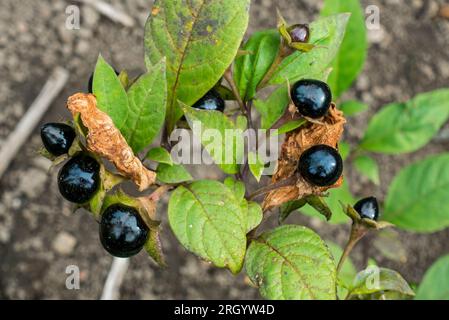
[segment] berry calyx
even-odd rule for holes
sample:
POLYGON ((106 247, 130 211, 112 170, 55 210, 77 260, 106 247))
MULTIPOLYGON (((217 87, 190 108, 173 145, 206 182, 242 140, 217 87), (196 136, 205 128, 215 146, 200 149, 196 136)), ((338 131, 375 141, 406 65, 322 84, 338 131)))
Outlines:
POLYGON ((310 183, 317 186, 330 186, 337 182, 341 175, 343 170, 343 162, 341 157, 337 150, 327 145, 316 145, 306 150, 301 156, 298 165, 298 170, 304 179, 310 183))
POLYGON ((61 195, 67 200, 74 203, 81 204, 85 203, 91 199, 94 196, 100 185, 100 165, 93 157, 81 153, 69 160, 61 169, 58 176, 58 185, 61 195))
POLYGON ((225 108, 225 102, 224 100, 216 90, 213 89, 208 92, 191 107, 194 108, 204 110, 211 110, 223 112, 225 108))
POLYGON ((365 218, 377 221, 379 216, 379 207, 377 199, 374 197, 370 197, 362 199, 355 204, 353 208, 358 212, 361 218, 365 218))
POLYGON ((291 98, 299 113, 307 117, 315 119, 323 117, 328 111, 332 101, 332 94, 328 85, 322 81, 316 80, 304 79, 295 83, 291 89, 291 98))
POLYGON ((308 25, 306 24, 297 24, 290 26, 287 30, 293 42, 307 43, 309 40, 310 34, 310 30, 308 25))
POLYGON ((136 209, 122 204, 113 204, 106 209, 101 216, 100 229, 100 239, 103 246, 111 255, 123 258, 132 256, 138 253, 142 248, 146 242, 149 230, 136 209))
MULTIPOLYGON (((93 93, 93 84, 94 72, 92 72, 89 78, 88 83, 88 93, 93 93)), ((114 69, 115 72, 118 77, 120 73, 119 71, 118 73, 118 71, 114 69)))
POLYGON ((40 132, 42 141, 46 150, 50 153, 55 156, 59 156, 65 154, 67 154, 76 136, 75 130, 70 126, 66 124, 60 123, 47 123, 42 126, 40 132))

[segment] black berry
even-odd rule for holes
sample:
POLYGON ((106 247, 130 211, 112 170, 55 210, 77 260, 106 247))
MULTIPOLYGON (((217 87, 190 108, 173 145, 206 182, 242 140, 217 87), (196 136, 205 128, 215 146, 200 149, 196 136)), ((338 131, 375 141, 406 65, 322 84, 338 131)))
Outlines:
POLYGON ((322 81, 305 79, 299 81, 294 84, 291 90, 291 97, 295 106, 297 107, 299 113, 300 113, 304 116, 315 119, 323 117, 327 112, 330 106, 332 99, 331 91, 328 85, 322 81))
POLYGON ((59 190, 62 196, 69 201, 80 204, 86 203, 88 201, 92 198, 98 189, 100 184, 100 165, 95 159, 88 155, 82 154, 78 154, 67 162, 62 168, 59 173, 58 180, 58 184, 59 190))
MULTIPOLYGON (((88 92, 92 94, 93 92, 93 83, 94 73, 91 73, 91 74, 88 81, 88 92)), ((117 70, 114 69, 115 72, 117 76, 120 74, 117 70)))
POLYGON ((149 230, 136 209, 122 204, 113 204, 104 211, 101 218, 100 227, 100 239, 103 246, 111 255, 118 257, 129 257, 138 253, 142 248, 146 242, 149 230))
POLYGON ((310 183, 317 186, 329 186, 334 184, 341 176, 343 169, 343 164, 342 159, 336 149, 326 145, 315 145, 304 152, 301 156, 299 161, 298 170, 304 179, 310 183))
POLYGON ((377 220, 379 216, 379 207, 377 199, 374 197, 369 197, 363 199, 359 201, 354 205, 354 209, 358 212, 361 218, 365 218, 377 221, 377 220))
POLYGON ((213 110, 223 112, 225 108, 225 102, 218 92, 217 92, 213 89, 207 93, 191 107, 203 110, 213 110))
POLYGON ((307 43, 309 40, 310 34, 310 30, 308 25, 306 24, 297 24, 288 28, 287 30, 293 42, 307 43))
POLYGON ((55 156, 59 156, 68 153, 69 150, 76 136, 74 129, 70 126, 66 124, 58 123, 47 123, 41 127, 41 138, 43 143, 45 147, 48 152, 55 156))

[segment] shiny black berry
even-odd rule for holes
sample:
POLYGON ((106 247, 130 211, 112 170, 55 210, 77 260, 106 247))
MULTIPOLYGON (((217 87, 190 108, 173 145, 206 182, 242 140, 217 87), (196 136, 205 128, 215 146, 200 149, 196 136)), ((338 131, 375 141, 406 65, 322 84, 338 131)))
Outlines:
POLYGON ((363 199, 359 201, 354 205, 354 209, 358 212, 361 218, 365 218, 377 221, 379 216, 379 207, 377 199, 374 197, 369 197, 363 199))
POLYGON ((64 198, 71 202, 81 204, 85 203, 93 197, 100 185, 100 165, 95 159, 88 155, 82 154, 78 154, 67 162, 62 168, 59 173, 58 182, 59 191, 64 198))
MULTIPOLYGON (((93 93, 93 83, 94 73, 92 73, 89 78, 88 83, 88 91, 89 93, 93 93)), ((115 72, 117 76, 120 74, 117 70, 114 69, 115 72)))
POLYGON ((312 80, 304 79, 306 80, 301 80, 295 83, 291 89, 291 97, 295 106, 298 110, 298 112, 304 116, 315 119, 323 117, 327 112, 331 104, 332 98, 331 90, 327 84, 318 80, 312 80))
POLYGON ((191 107, 203 110, 213 110, 223 112, 225 108, 225 102, 218 92, 212 89, 207 93, 191 107))
POLYGON ((310 34, 310 30, 308 25, 306 24, 297 24, 288 28, 287 30, 293 42, 307 43, 309 40, 310 34))
POLYGON ((47 123, 41 127, 41 133, 40 131, 42 141, 45 147, 48 152, 55 156, 59 156, 68 153, 69 150, 76 136, 75 130, 70 126, 66 124, 60 123, 47 123))
POLYGON ((316 145, 306 150, 301 156, 298 165, 298 170, 304 179, 310 183, 317 186, 329 186, 334 184, 341 176, 343 169, 343 163, 340 155, 335 148, 325 145, 316 145))
POLYGON ((111 255, 118 257, 129 257, 138 253, 142 248, 146 242, 149 230, 136 209, 122 204, 113 204, 104 211, 101 218, 100 227, 100 239, 103 246, 111 255))

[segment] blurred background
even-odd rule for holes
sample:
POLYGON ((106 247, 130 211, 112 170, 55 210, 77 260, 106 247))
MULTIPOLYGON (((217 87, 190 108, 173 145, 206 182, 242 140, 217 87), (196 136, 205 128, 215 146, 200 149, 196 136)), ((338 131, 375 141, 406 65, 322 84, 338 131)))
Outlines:
MULTIPOLYGON (((92 7, 77 1, 51 0, 0 0, 0 148, 36 97, 55 67, 60 66, 69 71, 69 80, 40 123, 59 121, 69 116, 64 107, 67 97, 76 92, 87 90, 87 82, 100 52, 116 69, 126 69, 135 75, 145 70, 143 56, 143 27, 152 5, 152 0, 112 0, 106 1, 129 15, 134 26, 126 27, 105 17, 92 7), (81 21, 80 30, 66 29, 66 7, 72 4, 79 6, 81 21)), ((57 172, 47 173, 50 163, 35 152, 41 147, 38 126, 21 149, 0 181, 0 299, 96 299, 100 297, 112 259, 103 249, 98 239, 98 225, 86 211, 72 212, 72 206, 59 195, 56 180, 57 172), (65 285, 67 276, 65 272, 68 265, 77 265, 81 273, 80 290, 68 290, 65 285)), ((440 7, 448 2, 443 0, 362 0, 363 6, 374 5, 379 6, 381 29, 368 32, 369 55, 363 72, 350 91, 343 98, 357 99, 370 105, 370 110, 350 119, 346 128, 345 141, 359 141, 369 118, 382 106, 392 101, 406 101, 419 93, 449 86, 449 19, 438 14, 440 7)), ((259 297, 257 290, 249 286, 243 275, 234 277, 228 271, 215 268, 188 253, 178 244, 164 219, 163 245, 169 266, 166 270, 159 269, 144 252, 133 258, 121 289, 121 299, 250 299, 259 297)), ((373 244, 373 237, 365 238, 353 253, 353 260, 359 269, 364 267, 368 258, 372 258, 381 266, 397 269, 411 284, 419 282, 427 268, 440 256, 449 252, 449 230, 427 235, 420 235, 403 232, 393 233, 396 241, 388 254, 383 253, 373 244)), ((449 140, 442 134, 449 129, 447 124, 440 135, 424 148, 414 153, 403 156, 376 156, 381 168, 381 187, 376 186, 352 172, 347 173, 352 192, 358 196, 374 195, 383 200, 390 181, 399 168, 423 157, 449 150, 449 140)), ((279 7, 289 23, 312 22, 321 8, 321 0, 252 0, 249 33, 276 25, 275 7, 279 7)), ((329 225, 320 220, 294 214, 287 222, 306 224, 326 238, 343 246, 350 227, 329 225)))

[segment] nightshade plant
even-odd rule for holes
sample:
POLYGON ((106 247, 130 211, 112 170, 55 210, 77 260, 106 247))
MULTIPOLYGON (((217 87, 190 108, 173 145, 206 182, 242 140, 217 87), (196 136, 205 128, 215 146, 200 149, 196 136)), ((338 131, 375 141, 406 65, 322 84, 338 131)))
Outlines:
MULTIPOLYGON (((363 12, 358 0, 325 0, 320 17, 308 25, 301 21, 286 21, 279 12, 277 28, 259 31, 245 38, 250 0, 155 0, 145 28, 145 61, 148 72, 132 81, 124 70, 118 74, 100 55, 92 82, 92 94, 79 93, 69 98, 67 106, 73 116, 71 124, 77 135, 69 149, 64 149, 64 155, 42 151, 57 164, 71 158, 61 171, 64 195, 68 199, 91 211, 100 224, 101 242, 112 255, 126 257, 136 254, 143 247, 160 266, 165 265, 161 242, 160 217, 165 212, 157 212, 157 203, 163 195, 169 194, 168 221, 172 231, 187 250, 218 267, 229 269, 234 275, 244 271, 267 299, 410 299, 416 294, 396 271, 378 267, 357 272, 348 257, 352 249, 365 234, 394 225, 400 229, 421 232, 433 232, 449 226, 449 207, 443 207, 449 182, 449 154, 433 156, 405 168, 394 178, 379 217, 377 201, 369 197, 369 209, 356 202, 343 176, 351 164, 374 184, 379 184, 379 170, 372 153, 397 154, 415 151, 429 142, 449 117, 449 91, 445 89, 419 95, 409 102, 389 104, 371 119, 362 141, 354 146, 341 141, 345 119, 365 110, 367 106, 357 101, 342 101, 341 96, 351 85, 363 67, 367 49, 363 12), (171 152, 174 146, 169 137, 185 117, 190 127, 196 122, 205 130, 214 129, 224 136, 225 130, 278 129, 278 134, 285 133, 277 165, 269 185, 259 186, 266 164, 255 150, 236 155, 233 142, 222 141, 212 147, 206 138, 200 142, 226 176, 223 181, 195 180, 183 164, 174 162, 171 152), (262 232, 260 227, 273 215, 277 215, 281 225, 295 211, 326 218, 331 223, 345 223, 352 219, 352 227, 344 251, 332 242, 326 242, 314 231, 304 226, 284 225, 262 232), (76 179, 63 180, 68 169, 78 159, 88 159, 91 166, 76 179), (132 196, 124 191, 121 183, 131 180, 142 193, 132 196), (78 193, 77 186, 90 189, 78 193)), ((439 281, 449 282, 443 271, 449 268, 448 257, 440 259, 429 271, 417 292, 419 298, 448 298, 448 293, 432 286, 439 281)))

